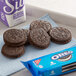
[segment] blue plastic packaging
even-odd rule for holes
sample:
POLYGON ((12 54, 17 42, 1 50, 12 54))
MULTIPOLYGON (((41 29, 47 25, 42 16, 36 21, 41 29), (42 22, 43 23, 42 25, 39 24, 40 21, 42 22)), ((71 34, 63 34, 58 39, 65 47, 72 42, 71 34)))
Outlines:
POLYGON ((25 62, 22 62, 25 66, 32 74, 34 76, 57 76, 68 73, 75 71, 76 71, 76 46, 69 48, 61 51, 50 54, 42 57, 36 58, 36 59, 25 62))

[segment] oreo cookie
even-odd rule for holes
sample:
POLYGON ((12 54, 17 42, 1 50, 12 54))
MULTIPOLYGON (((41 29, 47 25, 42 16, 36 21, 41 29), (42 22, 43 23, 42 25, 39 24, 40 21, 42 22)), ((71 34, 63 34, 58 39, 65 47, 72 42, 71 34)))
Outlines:
POLYGON ((25 51, 24 48, 24 46, 14 47, 7 46, 6 43, 4 46, 3 44, 2 50, 3 51, 1 51, 4 56, 11 58, 17 58, 23 55, 25 51))
POLYGON ((72 57, 71 53, 70 55, 65 56, 58 59, 60 61, 67 61, 71 59, 72 57))
POLYGON ((50 29, 49 36, 50 34, 51 39, 53 42, 61 44, 65 44, 71 41, 72 37, 72 36, 71 32, 67 29, 62 27, 54 27, 54 29, 53 27, 51 31, 50 29))
POLYGON ((6 31, 5 31, 3 35, 3 37, 5 44, 7 44, 9 46, 20 46, 25 44, 27 40, 27 36, 25 36, 23 31, 19 29, 10 29, 6 31))
POLYGON ((30 25, 30 30, 38 28, 42 28, 47 32, 49 32, 50 29, 52 29, 52 27, 50 23, 46 21, 40 20, 35 20, 37 21, 33 21, 30 25))
POLYGON ((30 44, 31 44, 36 47, 43 49, 47 48, 49 46, 50 42, 50 38, 48 34, 44 29, 40 28, 36 29, 34 29, 30 31, 29 36, 29 40, 30 44))

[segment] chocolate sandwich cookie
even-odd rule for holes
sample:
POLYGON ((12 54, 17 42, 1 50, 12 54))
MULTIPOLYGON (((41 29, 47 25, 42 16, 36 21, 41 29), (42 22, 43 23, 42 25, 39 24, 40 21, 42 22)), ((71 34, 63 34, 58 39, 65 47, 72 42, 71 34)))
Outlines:
POLYGON ((72 57, 71 53, 70 55, 65 56, 58 59, 60 61, 67 61, 71 59, 72 57))
POLYGON ((2 47, 2 51, 1 51, 4 56, 11 58, 17 58, 23 55, 25 51, 24 48, 24 46, 14 47, 7 46, 6 44, 2 47))
POLYGON ((6 31, 5 31, 3 35, 4 40, 5 44, 7 44, 9 46, 20 46, 26 43, 27 39, 27 35, 26 38, 22 30, 18 29, 11 29, 6 31))
POLYGON ((35 20, 37 21, 33 21, 30 25, 30 30, 38 28, 42 28, 47 32, 49 32, 50 29, 52 29, 52 27, 50 23, 46 21, 40 20, 35 20))
POLYGON ((27 39, 26 44, 29 44, 29 39, 28 38, 30 30, 28 29, 22 29, 26 38, 27 35, 27 39))
POLYGON ((48 34, 44 29, 40 28, 36 29, 34 29, 30 31, 29 36, 29 40, 30 44, 31 44, 36 47, 43 49, 47 48, 49 46, 50 42, 50 38, 48 34))
POLYGON ((26 44, 26 42, 24 40, 23 42, 14 44, 14 43, 11 44, 7 42, 5 42, 6 45, 14 47, 19 46, 26 44))
POLYGON ((53 27, 51 31, 50 29, 50 33, 49 33, 51 37, 51 40, 56 43, 63 44, 65 44, 71 41, 72 37, 71 33, 68 29, 61 27, 54 27, 54 29, 53 27))

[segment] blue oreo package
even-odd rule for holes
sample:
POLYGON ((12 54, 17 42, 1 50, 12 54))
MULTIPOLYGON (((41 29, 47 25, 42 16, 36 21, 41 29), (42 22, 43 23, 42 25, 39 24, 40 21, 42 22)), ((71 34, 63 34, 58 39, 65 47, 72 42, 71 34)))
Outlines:
POLYGON ((68 73, 75 71, 76 71, 76 46, 69 48, 58 52, 52 53, 48 55, 38 58, 36 58, 36 59, 25 62, 22 62, 25 66, 32 74, 34 76, 57 76, 68 73))

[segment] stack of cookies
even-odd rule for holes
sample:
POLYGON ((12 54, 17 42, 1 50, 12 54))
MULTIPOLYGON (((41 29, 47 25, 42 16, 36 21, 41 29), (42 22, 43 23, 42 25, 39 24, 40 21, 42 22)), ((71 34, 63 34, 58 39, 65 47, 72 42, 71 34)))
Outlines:
POLYGON ((35 47, 42 49, 48 48, 48 45, 49 47, 51 41, 52 41, 58 44, 65 44, 71 41, 72 37, 71 33, 68 29, 61 27, 56 27, 52 28, 51 24, 49 22, 41 20, 35 20, 37 21, 33 21, 30 25, 30 28, 28 30, 24 29, 11 29, 4 32, 3 37, 5 43, 2 48, 2 54, 7 57, 14 58, 15 58, 19 57, 23 55, 25 51, 24 46, 25 45, 29 43, 35 47))
POLYGON ((29 40, 30 44, 31 44, 39 48, 40 48, 44 49, 48 47, 51 41, 52 41, 58 44, 65 44, 71 41, 72 37, 71 33, 68 29, 61 27, 52 27, 50 23, 46 21, 38 20, 34 21, 30 24, 30 29, 31 31, 29 35, 29 40))
POLYGON ((15 29, 11 29, 6 31, 5 31, 3 35, 3 38, 5 43, 3 47, 2 48, 2 54, 7 57, 14 58, 15 58, 19 57, 23 55, 25 51, 24 44, 28 43, 27 42, 27 30, 23 31, 25 30, 15 29))
POLYGON ((51 24, 49 22, 40 20, 35 20, 37 21, 33 21, 30 25, 30 27, 29 40, 30 44, 38 48, 44 49, 48 47, 50 44, 50 37, 48 33, 52 28, 51 24))

